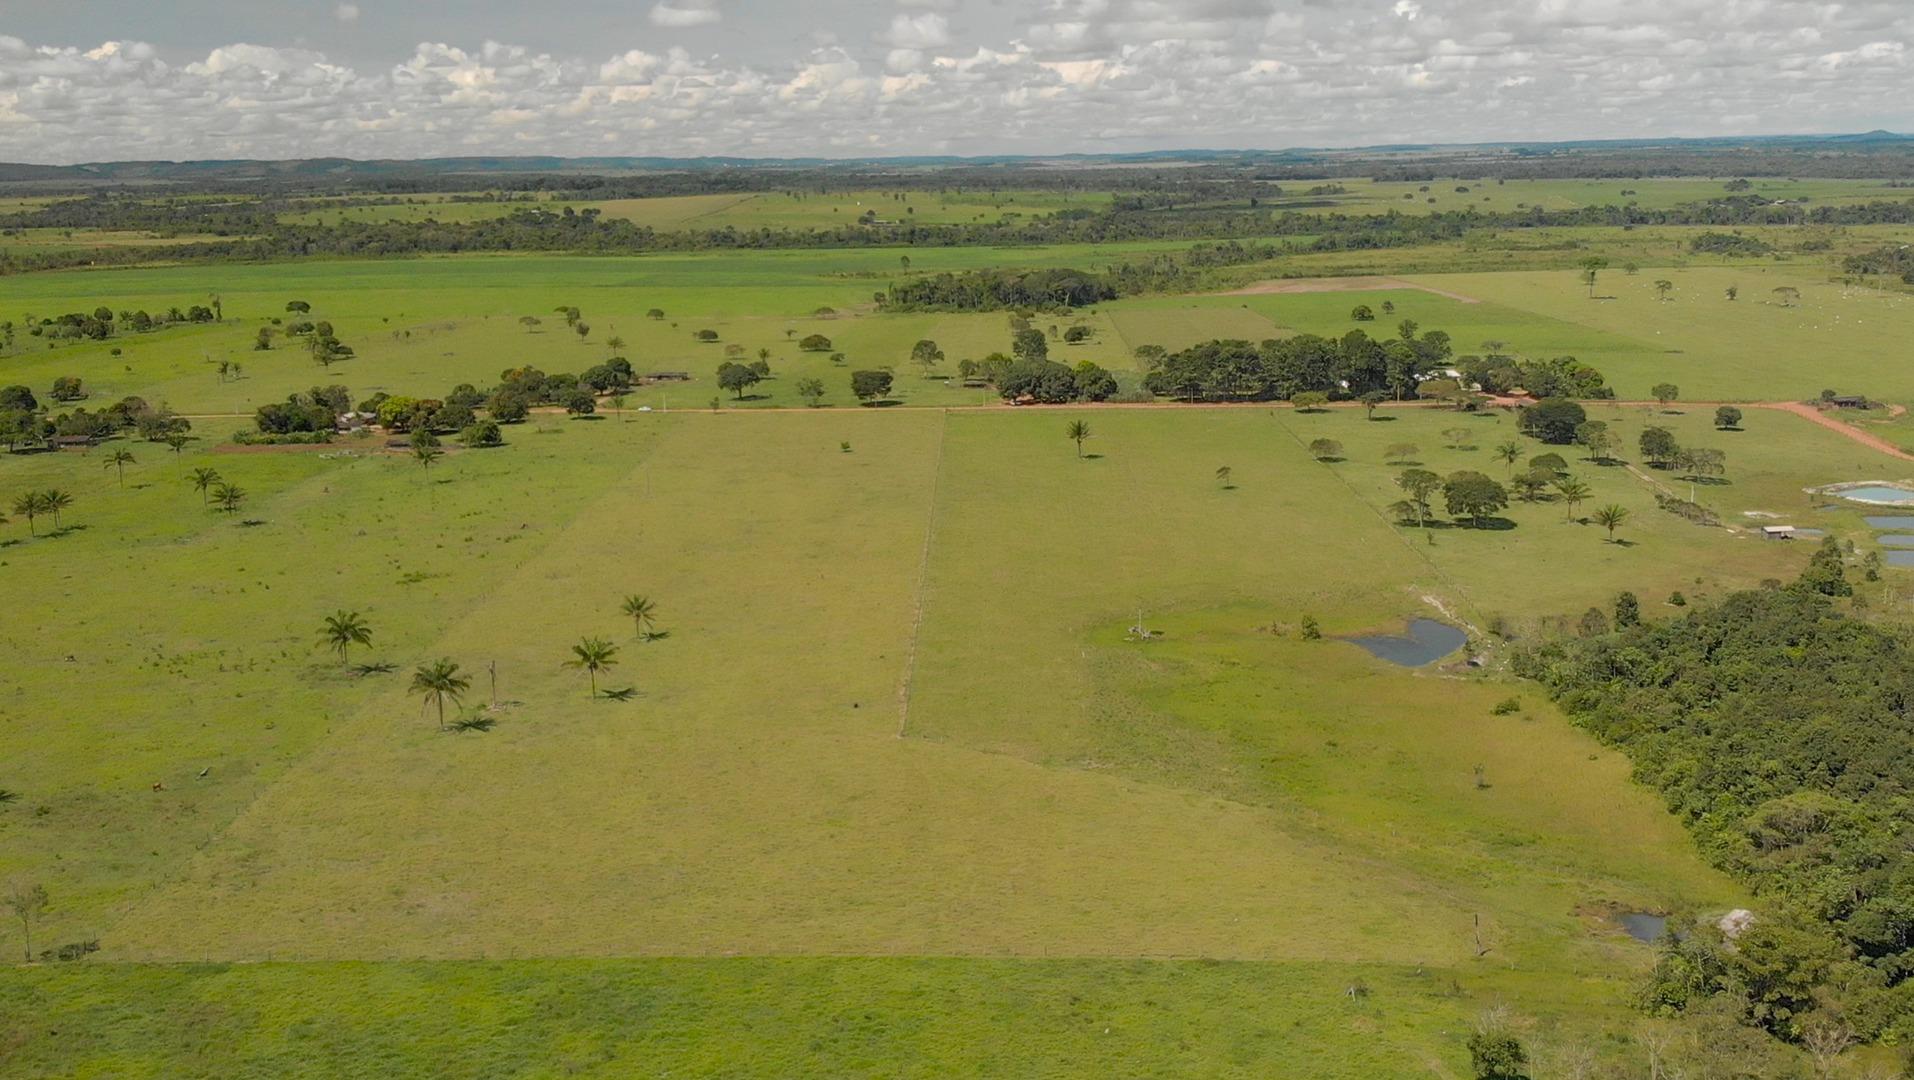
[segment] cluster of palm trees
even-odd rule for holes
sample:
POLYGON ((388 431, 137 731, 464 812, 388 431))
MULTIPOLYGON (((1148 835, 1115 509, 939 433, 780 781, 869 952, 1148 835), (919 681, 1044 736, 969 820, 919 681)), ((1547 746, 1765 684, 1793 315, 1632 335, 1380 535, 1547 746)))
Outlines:
MULTIPOLYGON (((421 699, 422 712, 436 712, 439 728, 445 731, 447 702, 458 708, 472 683, 459 664, 447 657, 417 666, 407 689, 421 699)), ((322 644, 338 654, 342 663, 348 662, 353 647, 371 647, 373 634, 370 624, 359 612, 341 609, 323 619, 319 634, 322 644)), ((562 666, 587 673, 590 697, 598 699, 597 676, 617 666, 620 647, 602 638, 586 637, 571 648, 572 656, 562 666)), ((656 630, 657 603, 648 596, 633 593, 624 598, 620 612, 633 620, 635 634, 641 642, 662 639, 668 633, 656 630)), ((607 691, 605 696, 618 700, 628 700, 631 689, 607 691)))
POLYGON ((194 469, 187 479, 202 496, 203 505, 217 504, 221 510, 229 514, 237 511, 246 497, 246 492, 241 488, 224 480, 216 470, 206 466, 194 469))
MULTIPOLYGON (((31 536, 37 536, 36 522, 39 517, 48 516, 53 519, 56 531, 61 528, 61 515, 63 511, 70 509, 74 502, 74 496, 69 492, 56 488, 26 493, 16 496, 11 505, 11 512, 26 519, 31 536)), ((7 520, 0 516, 0 525, 7 520)))

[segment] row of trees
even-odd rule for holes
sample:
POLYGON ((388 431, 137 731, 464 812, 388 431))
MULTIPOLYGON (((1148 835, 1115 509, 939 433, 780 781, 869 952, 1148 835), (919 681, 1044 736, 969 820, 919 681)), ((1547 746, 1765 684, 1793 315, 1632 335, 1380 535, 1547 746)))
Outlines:
POLYGON ((1169 355, 1139 353, 1139 360, 1150 368, 1144 378, 1145 389, 1157 396, 1191 401, 1295 399, 1299 394, 1318 393, 1354 399, 1377 394, 1377 400, 1415 398, 1426 376, 1444 369, 1453 354, 1449 335, 1441 330, 1421 334, 1415 322, 1403 321, 1397 340, 1377 341, 1361 330, 1353 330, 1336 340, 1311 334, 1253 344, 1242 340, 1213 340, 1169 355))
MULTIPOLYGON (((137 396, 128 396, 99 410, 78 408, 55 415, 45 408, 28 387, 17 385, 0 388, 0 441, 9 451, 48 446, 59 436, 73 436, 89 439, 102 439, 130 433, 151 442, 163 442, 177 448, 184 443, 192 423, 164 406, 155 406, 137 396)), ((55 381, 54 401, 84 399, 84 389, 77 377, 64 377, 55 381)))

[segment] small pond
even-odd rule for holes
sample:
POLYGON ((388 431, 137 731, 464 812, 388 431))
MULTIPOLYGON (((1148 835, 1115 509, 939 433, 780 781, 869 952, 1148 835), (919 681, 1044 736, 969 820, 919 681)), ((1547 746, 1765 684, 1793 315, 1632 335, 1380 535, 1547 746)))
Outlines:
POLYGON ((1857 486, 1825 489, 1828 493, 1850 501, 1878 505, 1914 505, 1914 489, 1894 484, 1862 484, 1857 486))
POLYGON ((1864 521, 1871 528, 1879 530, 1914 530, 1914 516, 1865 516, 1864 521))
POLYGON ((1884 534, 1876 537, 1878 543, 1887 548, 1914 549, 1914 535, 1904 534, 1884 534))
POLYGON ((1468 640, 1466 631, 1432 619, 1418 618, 1409 623, 1404 636, 1367 636, 1347 639, 1378 658, 1403 667, 1419 667, 1435 662, 1461 649, 1468 640))
POLYGON ((1885 564, 1892 566, 1905 568, 1914 567, 1914 550, 1887 550, 1882 553, 1885 564))
POLYGON ((1638 941, 1652 944, 1660 940, 1666 928, 1667 917, 1641 912, 1625 912, 1616 917, 1619 922, 1630 937, 1638 941))

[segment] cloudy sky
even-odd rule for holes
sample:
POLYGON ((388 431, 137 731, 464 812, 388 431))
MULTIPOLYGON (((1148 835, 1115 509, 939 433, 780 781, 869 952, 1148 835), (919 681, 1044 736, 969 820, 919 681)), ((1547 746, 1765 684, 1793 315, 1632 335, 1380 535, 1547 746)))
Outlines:
POLYGON ((149 158, 411 157, 472 154, 831 156, 1355 145, 1397 142, 1914 130, 1914 0, 811 0, 0 0, 0 160, 52 163, 149 158))

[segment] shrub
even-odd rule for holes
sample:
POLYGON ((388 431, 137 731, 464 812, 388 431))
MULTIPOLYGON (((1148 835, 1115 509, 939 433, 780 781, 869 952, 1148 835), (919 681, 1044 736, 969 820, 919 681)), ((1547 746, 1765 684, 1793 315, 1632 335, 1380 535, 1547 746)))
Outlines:
POLYGON ((1521 711, 1522 705, 1519 697, 1509 697, 1497 703, 1491 710, 1492 714, 1499 716, 1514 714, 1521 711))

